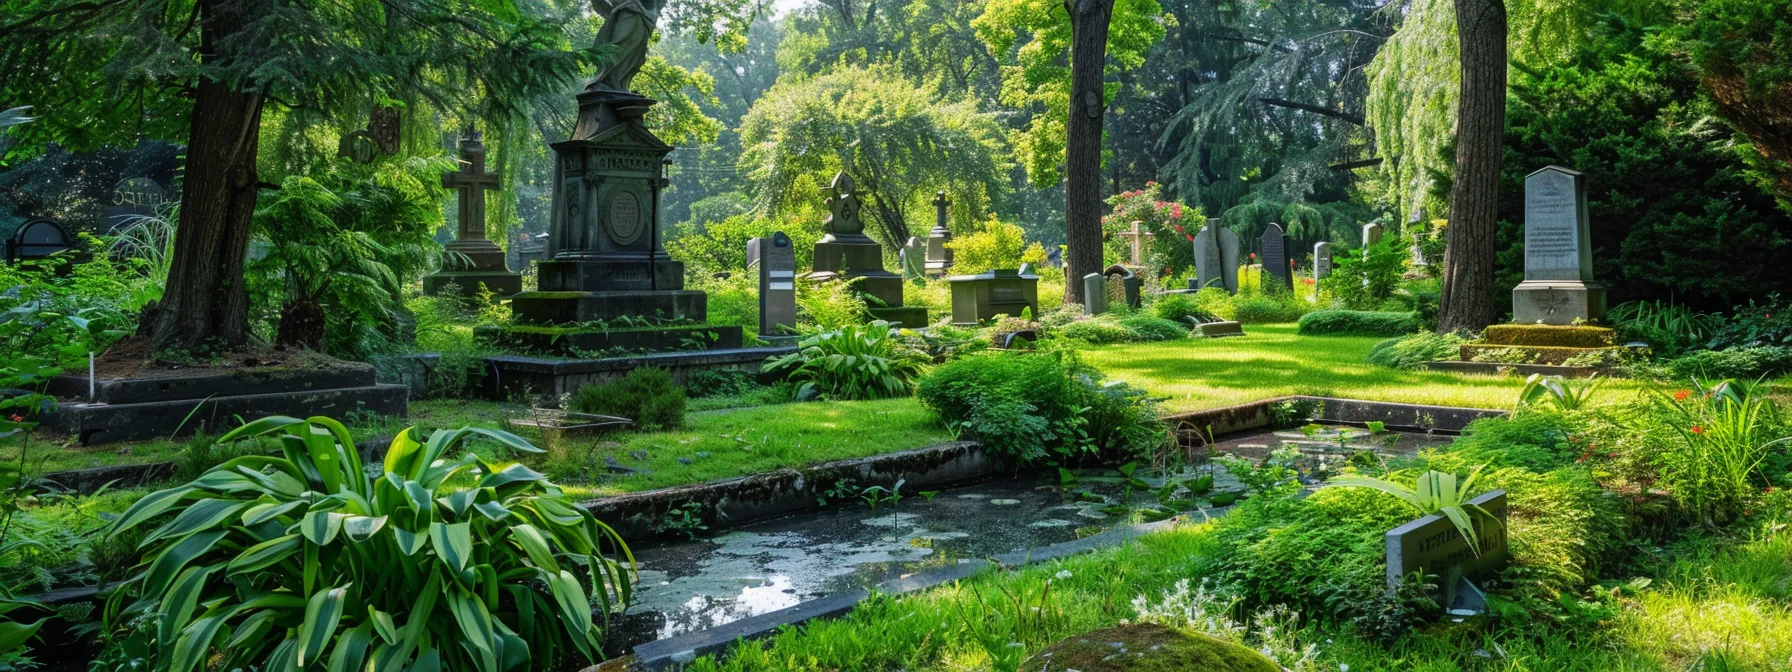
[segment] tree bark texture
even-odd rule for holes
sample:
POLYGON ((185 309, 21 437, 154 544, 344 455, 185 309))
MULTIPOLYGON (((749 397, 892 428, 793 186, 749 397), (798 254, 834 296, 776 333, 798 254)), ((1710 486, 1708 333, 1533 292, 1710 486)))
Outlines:
POLYGON ((1065 299, 1066 304, 1082 303, 1082 276, 1102 271, 1103 254, 1101 217, 1103 209, 1101 163, 1104 106, 1103 86, 1106 44, 1114 0, 1065 0, 1072 31, 1070 105, 1066 128, 1066 233, 1068 256, 1065 299))
POLYGON ((1495 288, 1496 205, 1503 147, 1507 76, 1507 14, 1502 0, 1455 0, 1462 67, 1456 137, 1456 155, 1451 196, 1438 331, 1479 330, 1497 320, 1502 312, 1495 288))
MULTIPOLYGON (((256 166, 260 117, 264 96, 259 92, 238 91, 208 77, 198 83, 191 119, 178 225, 168 279, 162 298, 147 309, 140 329, 149 337, 156 351, 192 352, 206 349, 231 350, 249 343, 248 299, 244 285, 244 267, 259 181, 256 166)), ((202 60, 216 59, 214 45, 242 28, 252 3, 235 0, 201 0, 202 60)))

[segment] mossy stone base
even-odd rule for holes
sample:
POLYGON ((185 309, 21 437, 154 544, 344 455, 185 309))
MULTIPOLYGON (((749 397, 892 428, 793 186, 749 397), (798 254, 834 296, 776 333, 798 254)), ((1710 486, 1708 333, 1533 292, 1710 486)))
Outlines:
POLYGON ((475 340, 484 344, 536 353, 576 356, 586 353, 612 351, 649 352, 740 348, 743 340, 742 329, 737 326, 700 325, 650 326, 631 328, 608 328, 516 325, 476 327, 474 331, 475 340))
POLYGON ((1528 361, 1521 362, 1531 364, 1560 365, 1572 357, 1585 352, 1601 350, 1619 350, 1615 347, 1599 348, 1535 346, 1496 345, 1483 343, 1459 345, 1461 360, 1465 362, 1474 362, 1480 353, 1499 350, 1511 350, 1529 353, 1528 361))
POLYGON ((1616 345, 1615 331, 1611 328, 1594 326, 1562 326, 1523 324, 1502 324, 1487 327, 1482 336, 1482 343, 1495 346, 1534 346, 1589 349, 1611 347, 1616 345))
POLYGON ((535 291, 516 294, 512 299, 512 309, 519 321, 542 324, 562 324, 599 321, 612 322, 624 318, 686 319, 701 322, 707 319, 707 296, 703 291, 681 290, 653 291, 535 291))
POLYGON ((432 296, 442 295, 451 283, 457 288, 457 296, 477 297, 483 289, 492 293, 495 298, 509 297, 522 291, 523 279, 521 274, 503 270, 469 270, 467 271, 443 271, 422 277, 424 294, 432 296))
POLYGON ((1021 665, 1020 669, 1030 672, 1244 672, 1281 672, 1281 668, 1271 660, 1247 647, 1201 634, 1150 623, 1139 623, 1103 629, 1067 638, 1035 654, 1021 665))

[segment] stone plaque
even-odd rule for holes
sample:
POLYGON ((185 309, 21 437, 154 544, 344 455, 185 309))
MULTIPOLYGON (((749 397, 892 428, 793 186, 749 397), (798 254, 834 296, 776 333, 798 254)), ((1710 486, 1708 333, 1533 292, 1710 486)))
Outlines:
POLYGON ((109 229, 136 224, 136 218, 153 216, 158 208, 169 202, 169 194, 160 184, 147 177, 136 177, 122 180, 115 185, 110 204, 106 212, 109 229))
POLYGON ((1459 570, 1463 576, 1473 579, 1491 575, 1499 571, 1509 559, 1505 524, 1509 512, 1505 490, 1496 490, 1471 499, 1469 503, 1477 505, 1499 520, 1499 525, 1479 514, 1470 514, 1479 542, 1478 557, 1449 518, 1439 514, 1427 515, 1400 526, 1386 533, 1386 581, 1390 589, 1396 588, 1404 577, 1415 572, 1446 577, 1452 571, 1459 570))
POLYGON ((607 222, 611 235, 618 244, 626 246, 633 243, 643 231, 643 219, 640 199, 631 191, 622 190, 614 193, 607 214, 607 222))
POLYGON ((750 255, 756 251, 760 296, 759 332, 762 337, 791 334, 796 324, 795 283, 796 263, 793 246, 788 235, 780 231, 767 238, 756 238, 749 241, 750 255))
POLYGON ((1259 241, 1261 251, 1263 288, 1267 290, 1271 285, 1271 279, 1274 278, 1274 284, 1284 289, 1292 289, 1292 271, 1286 247, 1286 237, 1282 228, 1278 224, 1270 223, 1259 241))
POLYGON ((1584 180, 1581 173, 1556 166, 1549 166, 1530 175, 1525 182, 1525 281, 1592 281, 1589 236, 1584 180))
POLYGON ((1314 278, 1316 282, 1330 276, 1332 269, 1332 261, 1331 246, 1329 242, 1320 242, 1315 244, 1313 253, 1314 273, 1314 278))

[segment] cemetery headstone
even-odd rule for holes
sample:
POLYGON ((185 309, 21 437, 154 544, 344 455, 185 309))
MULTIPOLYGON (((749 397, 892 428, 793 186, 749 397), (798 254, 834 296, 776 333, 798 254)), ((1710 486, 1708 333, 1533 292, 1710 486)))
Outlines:
POLYGON ((1085 312, 1090 315, 1097 315, 1108 311, 1108 299, 1105 273, 1089 273, 1082 278, 1083 286, 1083 296, 1085 312))
POLYGON ((4 242, 4 258, 8 265, 45 259, 59 253, 76 248, 76 240, 72 234, 58 222, 45 218, 38 218, 27 221, 16 229, 4 242))
POLYGON ((756 266, 759 285, 759 332, 762 338, 791 335, 796 324, 795 281, 796 262, 793 245, 788 235, 780 231, 767 238, 755 238, 749 241, 750 258, 749 267, 756 266))
POLYGON ((1479 546, 1474 550, 1451 520, 1442 514, 1426 515, 1387 532, 1385 536, 1386 568, 1386 584, 1389 591, 1397 590, 1406 576, 1416 573, 1445 577, 1446 606, 1468 596, 1459 594, 1457 577, 1474 581, 1497 575, 1509 559, 1506 529, 1509 508, 1505 490, 1496 490, 1471 499, 1469 503, 1478 506, 1498 521, 1476 514, 1470 516, 1479 546))
POLYGON ((903 278, 884 269, 881 246, 863 233, 864 225, 860 218, 862 205, 850 176, 841 171, 824 191, 828 195, 826 203, 831 215, 824 225, 825 236, 815 244, 814 271, 808 276, 818 281, 853 280, 858 291, 866 296, 869 312, 874 318, 907 327, 917 328, 926 326, 926 310, 922 307, 904 307, 903 302, 903 278))
POLYGON ((1264 287, 1268 289, 1272 277, 1277 285, 1284 289, 1292 290, 1292 271, 1286 247, 1286 237, 1281 226, 1275 223, 1270 223, 1259 241, 1261 253, 1264 287))
POLYGON ((1331 246, 1329 242, 1320 242, 1315 244, 1313 253, 1314 265, 1314 282, 1328 278, 1332 271, 1332 259, 1331 246))
POLYGON ((1238 292, 1238 259, 1240 243, 1237 234, 1223 226, 1219 218, 1209 218, 1193 241, 1197 276, 1190 289, 1199 289, 1211 286, 1222 288, 1232 295, 1238 292))
POLYGON ((1020 316, 1027 311, 1036 317, 1039 310, 1037 294, 1038 276, 1032 274, 1030 266, 1025 265, 1019 270, 993 270, 981 274, 950 277, 953 323, 960 326, 972 326, 1001 315, 1020 316))
POLYGON ((926 242, 916 237, 910 237, 899 252, 899 261, 902 267, 904 280, 917 283, 923 281, 925 277, 925 268, 926 242))
MULTIPOLYGON (((1105 276, 1117 279, 1119 283, 1119 296, 1110 297, 1110 300, 1118 298, 1124 300, 1129 307, 1138 308, 1142 306, 1142 295, 1143 279, 1138 277, 1132 269, 1125 266, 1116 264, 1107 268, 1104 272, 1105 276)), ((1104 285, 1104 294, 1106 290, 1104 285)))
POLYGON ((1422 267, 1428 265, 1423 249, 1423 242, 1433 233, 1427 228, 1426 212, 1423 208, 1419 208, 1413 213, 1406 226, 1406 230, 1410 232, 1412 237, 1411 256, 1410 264, 1415 267, 1422 267))
POLYGON ((1127 240, 1129 252, 1130 266, 1141 267, 1145 265, 1145 259, 1146 255, 1145 246, 1150 238, 1154 237, 1154 233, 1144 230, 1140 221, 1133 221, 1128 229, 1121 232, 1116 235, 1127 240))
POLYGON ((937 192, 935 198, 932 202, 935 207, 936 223, 929 233, 926 245, 924 270, 928 276, 937 277, 943 275, 953 264, 953 252, 947 245, 953 238, 948 226, 948 215, 951 201, 943 190, 937 192))
POLYGON ((1514 322, 1523 324, 1567 325, 1603 317, 1606 301, 1605 290, 1593 282, 1590 234, 1584 174, 1554 165, 1539 170, 1527 177, 1525 187, 1525 278, 1513 291, 1514 322))
POLYGON ((106 212, 107 229, 112 232, 121 227, 134 225, 144 217, 154 216, 157 209, 168 203, 170 199, 168 192, 158 183, 148 177, 136 177, 122 180, 115 185, 109 206, 106 212))
POLYGON ((485 171, 485 150, 480 133, 469 129, 459 142, 461 161, 460 170, 443 175, 442 186, 459 191, 457 238, 446 245, 440 270, 423 278, 424 293, 433 295, 441 293, 451 282, 462 295, 473 296, 484 290, 500 297, 507 297, 522 291, 522 275, 509 270, 505 252, 486 237, 486 192, 500 189, 499 174, 485 171))
POLYGON ((1383 237, 1383 226, 1377 222, 1372 222, 1365 225, 1362 230, 1363 257, 1366 261, 1369 256, 1369 248, 1375 245, 1381 241, 1383 237))

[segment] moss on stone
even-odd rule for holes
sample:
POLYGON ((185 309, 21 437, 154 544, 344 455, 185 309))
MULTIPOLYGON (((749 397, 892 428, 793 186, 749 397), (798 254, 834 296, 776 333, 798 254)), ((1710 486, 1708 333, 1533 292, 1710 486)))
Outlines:
POLYGON ((1482 334, 1483 343, 1499 346, 1532 346, 1578 348, 1586 349, 1610 347, 1615 345, 1615 332, 1612 328, 1592 326, 1566 326, 1510 324, 1488 326, 1482 334))
POLYGON ((1038 652, 1021 665, 1022 670, 1045 672, 1195 672, 1280 672, 1281 668, 1272 661, 1247 647, 1201 634, 1150 623, 1137 623, 1098 630, 1064 639, 1038 652))
POLYGON ((1529 355, 1522 363, 1558 365, 1576 355, 1586 352, 1608 350, 1620 350, 1615 347, 1574 347, 1552 346, 1520 346, 1477 343, 1460 345, 1461 361, 1483 361, 1476 359, 1477 355, 1490 352, 1505 351, 1523 352, 1529 355))

